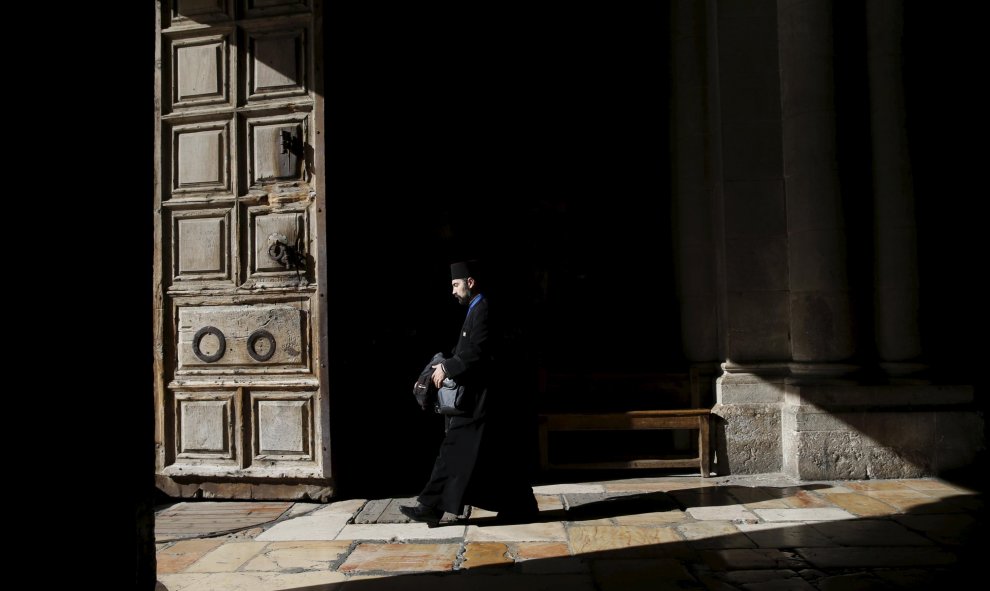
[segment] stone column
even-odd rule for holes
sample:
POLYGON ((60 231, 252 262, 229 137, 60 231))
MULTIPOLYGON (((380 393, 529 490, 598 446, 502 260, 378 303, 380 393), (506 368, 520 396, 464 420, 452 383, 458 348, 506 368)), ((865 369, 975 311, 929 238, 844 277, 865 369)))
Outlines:
POLYGON ((780 422, 780 438, 784 473, 797 477, 819 473, 836 473, 834 457, 851 456, 851 471, 864 465, 851 451, 857 441, 853 432, 831 428, 834 424, 820 418, 832 416, 826 406, 806 401, 807 390, 826 383, 841 388, 852 382, 837 380, 856 368, 848 363, 856 354, 856 337, 847 261, 847 238, 838 168, 837 115, 835 92, 835 58, 832 0, 778 0, 778 18, 784 178, 787 212, 788 269, 791 362, 780 422))
POLYGON ((719 359, 718 326, 714 263, 717 255, 714 245, 713 203, 718 185, 713 178, 711 160, 713 156, 711 146, 718 139, 712 131, 709 76, 707 67, 706 4, 691 0, 677 0, 671 4, 671 56, 672 70, 671 125, 672 229, 677 291, 680 308, 682 345, 685 357, 690 363, 709 362, 719 359))
POLYGON ((852 358, 857 351, 846 261, 847 245, 837 165, 836 119, 832 14, 832 0, 795 1, 780 0, 778 7, 783 151, 783 170, 786 193, 791 355, 796 373, 840 374, 852 368, 842 363, 852 358))
POLYGON ((776 0, 758 0, 742 3, 711 0, 709 6, 710 71, 718 108, 715 127, 721 135, 720 142, 713 144, 713 164, 720 190, 716 190, 715 215, 719 308, 724 320, 720 325, 723 372, 716 385, 715 426, 717 458, 716 467, 719 474, 778 472, 782 466, 779 419, 784 390, 782 370, 790 360, 786 212, 782 161, 780 91, 776 0))
POLYGON ((902 66, 903 4, 901 0, 868 0, 866 5, 870 114, 872 142, 875 234, 875 335, 877 351, 881 365, 892 375, 909 374, 924 367, 916 362, 922 353, 918 319, 919 298, 916 220, 911 162, 906 134, 905 100, 902 66))

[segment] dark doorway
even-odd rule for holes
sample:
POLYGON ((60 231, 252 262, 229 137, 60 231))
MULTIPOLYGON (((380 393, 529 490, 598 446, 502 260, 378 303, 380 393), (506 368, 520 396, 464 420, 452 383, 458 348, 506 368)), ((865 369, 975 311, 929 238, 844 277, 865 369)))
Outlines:
POLYGON ((669 19, 664 3, 547 6, 513 1, 491 5, 392 5, 386 10, 360 3, 330 5, 326 14, 327 202, 331 354, 331 397, 336 401, 334 430, 342 485, 414 493, 427 475, 442 429, 435 428, 437 442, 421 442, 425 424, 438 419, 419 412, 409 391, 417 373, 434 352, 452 347, 463 312, 449 295, 448 263, 459 258, 481 258, 489 265, 490 297, 502 313, 522 396, 537 396, 539 372, 684 372, 671 257, 668 137, 669 19), (364 439, 400 446, 405 459, 355 453, 351 443, 364 439))

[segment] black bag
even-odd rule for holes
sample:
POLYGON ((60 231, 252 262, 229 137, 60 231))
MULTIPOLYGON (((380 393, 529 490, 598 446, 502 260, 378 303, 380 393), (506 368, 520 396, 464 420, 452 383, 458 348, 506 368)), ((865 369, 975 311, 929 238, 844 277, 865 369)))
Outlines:
POLYGON ((443 353, 437 352, 423 370, 414 385, 413 392, 416 401, 420 408, 424 410, 435 406, 437 398, 437 389, 432 383, 433 366, 442 363, 445 359, 443 353))
POLYGON ((437 398, 436 409, 438 413, 451 416, 461 416, 471 413, 470 402, 465 395, 465 387, 456 383, 453 379, 447 378, 442 383, 442 385, 437 394, 437 398))

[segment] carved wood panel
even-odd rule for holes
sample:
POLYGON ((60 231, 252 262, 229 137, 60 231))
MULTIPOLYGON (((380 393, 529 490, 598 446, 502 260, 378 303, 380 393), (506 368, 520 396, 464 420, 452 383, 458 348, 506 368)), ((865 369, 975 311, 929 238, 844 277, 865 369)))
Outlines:
POLYGON ((208 464, 215 463, 229 465, 237 461, 237 447, 235 435, 235 391, 219 392, 179 392, 175 393, 174 403, 176 455, 179 459, 199 464, 208 464))
POLYGON ((171 210, 171 219, 169 240, 171 245, 170 274, 173 284, 180 282, 210 283, 218 281, 229 286, 233 284, 231 264, 231 254, 232 242, 231 234, 232 212, 231 208, 210 209, 171 210))
POLYGON ((294 393, 273 391, 251 391, 253 423, 252 462, 265 466, 274 467, 287 463, 292 464, 314 461, 313 452, 314 447, 313 402, 315 393, 311 392, 294 393))
POLYGON ((248 178, 251 189, 257 189, 274 181, 297 181, 304 180, 305 147, 308 142, 308 122, 304 115, 259 118, 247 119, 248 178))
POLYGON ((307 317, 305 311, 291 306, 271 305, 216 306, 184 306, 178 308, 178 373, 195 370, 204 371, 222 371, 237 368, 259 371, 275 368, 298 370, 308 368, 307 317))
POLYGON ((231 190, 230 177, 231 159, 230 120, 177 124, 170 127, 169 149, 171 169, 171 187, 173 196, 196 192, 216 192, 227 193, 231 190))
POLYGON ((247 97, 249 101, 254 101, 307 94, 308 84, 306 52, 308 33, 304 27, 291 30, 249 30, 245 32, 247 47, 247 66, 246 71, 247 97))
POLYGON ((230 102, 230 82, 229 59, 230 42, 228 32, 218 34, 192 37, 175 38, 170 44, 170 88, 171 109, 226 104, 230 102))

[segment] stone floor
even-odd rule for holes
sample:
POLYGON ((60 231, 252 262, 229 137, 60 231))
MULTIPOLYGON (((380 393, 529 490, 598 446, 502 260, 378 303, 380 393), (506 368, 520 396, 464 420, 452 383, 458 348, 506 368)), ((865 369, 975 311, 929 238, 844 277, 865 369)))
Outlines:
POLYGON ((687 589, 767 591, 776 590, 847 591, 901 589, 961 589, 976 572, 982 549, 975 533, 984 525, 982 492, 941 479, 797 482, 777 474, 745 477, 660 476, 534 486, 542 512, 531 524, 495 525, 492 514, 474 507, 467 518, 435 528, 407 521, 395 508, 412 499, 347 499, 327 504, 296 503, 285 506, 270 502, 246 503, 198 502, 161 506, 156 509, 157 568, 160 591, 347 590, 572 590, 605 591, 687 589), (189 517, 199 510, 205 518, 220 515, 214 533, 189 517))

